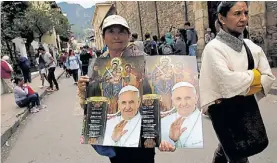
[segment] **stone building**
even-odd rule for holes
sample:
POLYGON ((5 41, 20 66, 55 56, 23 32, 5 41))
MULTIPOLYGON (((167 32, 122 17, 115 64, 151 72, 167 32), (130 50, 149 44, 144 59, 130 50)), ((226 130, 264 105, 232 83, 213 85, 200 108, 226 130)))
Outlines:
POLYGON ((107 16, 112 15, 116 13, 115 11, 115 7, 113 3, 109 2, 104 2, 106 3, 98 3, 95 5, 94 16, 93 14, 92 25, 94 30, 95 44, 96 48, 100 50, 101 48, 102 50, 104 46, 104 42, 102 36, 102 32, 101 28, 102 28, 103 21, 107 16))
MULTIPOLYGON (((132 31, 138 33, 141 39, 144 39, 144 33, 149 32, 152 36, 156 35, 159 37, 169 30, 174 34, 178 28, 183 28, 185 21, 189 21, 194 26, 198 33, 198 58, 201 58, 201 54, 205 46, 204 37, 206 29, 210 27, 215 34, 214 23, 216 19, 216 9, 219 1, 154 1, 116 1, 115 4, 117 14, 126 18, 132 31)), ((249 28, 250 38, 252 40, 263 48, 271 64, 276 66, 277 62, 277 1, 268 1, 256 2, 254 1, 249 3, 249 28)))

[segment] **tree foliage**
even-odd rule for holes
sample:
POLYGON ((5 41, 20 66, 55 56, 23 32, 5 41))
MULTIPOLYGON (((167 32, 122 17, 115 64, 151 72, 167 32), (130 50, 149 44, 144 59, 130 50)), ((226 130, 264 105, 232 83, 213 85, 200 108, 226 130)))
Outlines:
POLYGON ((51 32, 55 28, 57 34, 58 34, 64 38, 69 38, 70 25, 67 18, 59 11, 55 8, 51 8, 48 3, 35 3, 20 1, 5 1, 1 3, 1 42, 8 42, 17 37, 27 38, 27 44, 32 42, 35 38, 34 33, 41 43, 42 36, 48 32, 51 32))
POLYGON ((56 11, 56 10, 52 12, 52 16, 54 20, 54 24, 56 32, 56 33, 62 37, 68 38, 70 36, 70 32, 71 28, 70 24, 66 16, 65 16, 58 11, 56 11))
POLYGON ((51 11, 49 8, 49 6, 43 4, 37 3, 37 5, 33 5, 30 7, 28 9, 25 16, 27 25, 29 26, 29 28, 37 34, 40 42, 43 35, 49 31, 51 31, 52 30, 54 25, 51 13, 51 11))
POLYGON ((25 30, 20 30, 23 28, 19 22, 18 24, 18 20, 23 19, 25 15, 25 11, 26 11, 29 5, 29 3, 28 2, 20 1, 5 1, 1 3, 1 41, 10 41, 15 38, 18 37, 19 37, 26 32, 26 28, 25 30))

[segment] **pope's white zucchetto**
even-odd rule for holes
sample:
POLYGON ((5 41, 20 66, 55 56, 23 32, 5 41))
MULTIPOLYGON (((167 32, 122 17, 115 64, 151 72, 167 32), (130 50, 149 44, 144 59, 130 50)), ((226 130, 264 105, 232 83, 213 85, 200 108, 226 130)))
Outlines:
POLYGON ((180 82, 178 83, 177 83, 173 86, 172 91, 172 92, 176 89, 182 87, 186 87, 193 88, 196 92, 195 88, 191 83, 187 82, 180 82))
POLYGON ((119 95, 120 95, 125 92, 132 91, 133 92, 137 92, 139 96, 139 91, 136 87, 129 85, 128 85, 124 87, 120 90, 119 95))

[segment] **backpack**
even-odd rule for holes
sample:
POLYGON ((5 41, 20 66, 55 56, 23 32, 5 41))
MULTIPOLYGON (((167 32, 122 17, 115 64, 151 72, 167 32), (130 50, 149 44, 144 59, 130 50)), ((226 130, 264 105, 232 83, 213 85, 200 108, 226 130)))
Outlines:
POLYGON ((169 55, 173 53, 173 49, 172 49, 171 45, 170 45, 167 43, 165 43, 162 48, 162 54, 165 55, 169 55))
POLYGON ((150 40, 146 40, 145 42, 144 40, 144 52, 150 55, 156 55, 157 53, 157 47, 155 42, 150 40))
POLYGON ((23 70, 29 70, 31 68, 31 64, 29 60, 27 58, 23 60, 20 59, 19 62, 19 67, 23 70))

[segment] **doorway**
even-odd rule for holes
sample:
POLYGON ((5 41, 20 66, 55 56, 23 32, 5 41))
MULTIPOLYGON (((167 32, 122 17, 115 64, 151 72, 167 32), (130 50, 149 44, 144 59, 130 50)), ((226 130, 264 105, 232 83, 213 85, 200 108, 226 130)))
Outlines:
POLYGON ((216 31, 215 25, 215 22, 217 18, 217 7, 221 1, 207 1, 208 11, 209 29, 210 27, 211 29, 211 30, 214 34, 218 33, 216 31))

